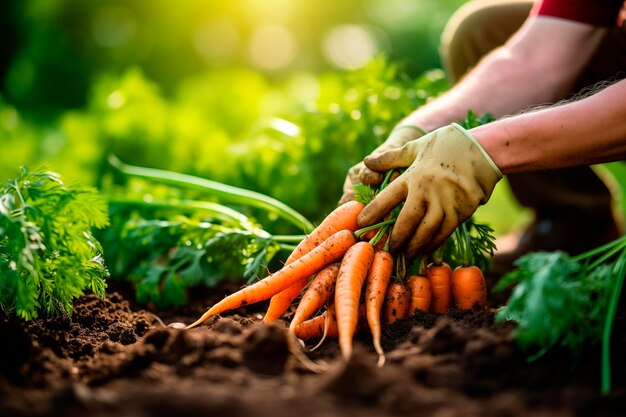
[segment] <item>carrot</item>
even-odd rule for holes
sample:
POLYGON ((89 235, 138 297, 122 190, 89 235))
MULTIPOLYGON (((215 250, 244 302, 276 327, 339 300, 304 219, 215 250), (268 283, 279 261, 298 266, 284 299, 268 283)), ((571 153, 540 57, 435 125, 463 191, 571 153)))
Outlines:
POLYGON ((393 258, 389 252, 385 251, 376 251, 369 271, 366 284, 365 301, 367 320, 368 325, 373 338, 373 342, 375 350, 379 356, 379 366, 383 366, 385 358, 381 343, 381 323, 382 305, 383 305, 393 270, 393 258))
POLYGON ((293 301, 300 293, 309 281, 309 277, 299 281, 282 291, 271 297, 269 305, 264 317, 263 318, 263 322, 267 323, 278 319, 285 313, 293 301))
POLYGON ((342 230, 332 235, 318 246, 307 254, 273 274, 228 296, 207 310, 200 319, 186 328, 192 328, 213 316, 235 308, 254 303, 270 298, 279 292, 315 273, 327 265, 342 258, 348 249, 358 242, 353 232, 349 230, 342 230))
POLYGON ((446 314, 452 306, 452 295, 451 280, 452 270, 450 266, 444 262, 433 262, 428 266, 426 275, 430 281, 432 289, 432 295, 431 312, 439 314, 446 314))
POLYGON ((337 317, 337 321, 339 344, 343 357, 347 360, 351 356, 352 350, 352 339, 357 327, 358 321, 359 301, 362 287, 367 275, 374 256, 374 249, 372 245, 367 242, 358 242, 347 251, 341 263, 337 279, 335 294, 335 309, 337 317))
MULTIPOLYGON (((356 219, 363 208, 365 204, 355 201, 350 201, 338 207, 325 217, 323 221, 304 239, 300 242, 292 252, 284 264, 288 265, 300 258, 312 250, 333 234, 341 230, 347 230, 356 231, 358 227, 356 219)), ((282 291, 271 299, 266 313, 263 319, 264 322, 269 322, 277 319, 285 313, 291 304, 308 282, 308 276, 305 279, 282 291)))
POLYGON ((287 265, 302 257, 319 245, 330 236, 341 230, 350 230, 354 232, 358 229, 357 218, 359 213, 363 210, 364 204, 356 201, 350 201, 339 206, 326 216, 319 226, 297 245, 288 258, 285 264, 287 265))
POLYGON ((299 324, 294 328, 294 332, 297 337, 302 340, 307 340, 318 337, 337 337, 338 334, 336 318, 334 313, 334 309, 330 308, 323 313, 310 319, 306 320, 299 324))
POLYGON ((397 280, 389 284, 383 307, 383 319, 385 324, 389 325, 395 322, 396 320, 408 317, 411 298, 411 294, 406 284, 401 281, 397 280))
POLYGON ((296 327, 306 319, 312 316, 315 312, 323 307, 334 293, 335 285, 340 265, 339 263, 333 263, 319 271, 304 294, 297 308, 289 327, 289 331, 294 331, 296 327))
POLYGON ((452 283, 452 291, 456 307, 462 310, 483 310, 487 307, 486 299, 487 293, 485 279, 481 270, 475 266, 459 266, 453 270, 451 281, 452 283))
POLYGON ((409 315, 413 315, 418 310, 428 312, 430 308, 432 297, 431 283, 427 277, 422 275, 412 275, 407 282, 411 295, 411 300, 409 310, 409 315))
MULTIPOLYGON (((330 305, 323 313, 310 319, 304 321, 296 326, 294 333, 300 340, 307 340, 318 337, 322 338, 316 347, 319 346, 325 337, 330 337, 334 338, 338 336, 336 316, 334 305, 330 305)), ((361 304, 358 311, 358 319, 357 332, 366 330, 367 323, 366 318, 366 311, 365 306, 361 304)))

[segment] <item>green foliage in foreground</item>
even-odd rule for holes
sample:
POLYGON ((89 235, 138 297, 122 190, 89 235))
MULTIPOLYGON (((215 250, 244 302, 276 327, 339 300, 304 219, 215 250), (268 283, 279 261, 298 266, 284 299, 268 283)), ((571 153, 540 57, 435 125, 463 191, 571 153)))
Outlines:
POLYGON ((86 289, 104 297, 106 271, 101 254, 102 250, 100 244, 91 234, 91 227, 102 228, 108 224, 108 216, 105 202, 95 189, 62 183, 58 174, 45 171, 30 171, 24 168, 18 177, 7 182, 0 190, 0 307, 28 320, 35 318, 42 312, 48 314, 71 313, 73 299, 82 295, 86 289))
POLYGON ((607 394, 611 388, 610 342, 613 324, 626 272, 626 235, 610 243, 573 257, 561 252, 538 252, 525 255, 518 260, 516 269, 503 277, 494 289, 499 290, 515 285, 509 301, 497 314, 497 321, 513 320, 518 326, 514 335, 521 346, 534 354, 530 357, 539 357, 555 346, 563 346, 579 356, 585 347, 601 341, 602 345, 602 391, 607 394))

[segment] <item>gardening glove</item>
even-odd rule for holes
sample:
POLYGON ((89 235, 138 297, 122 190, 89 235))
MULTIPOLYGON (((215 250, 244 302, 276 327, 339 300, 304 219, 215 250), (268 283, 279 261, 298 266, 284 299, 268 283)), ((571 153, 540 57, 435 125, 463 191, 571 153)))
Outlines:
POLYGON ((405 202, 393 227, 390 239, 390 250, 396 252, 403 248, 408 258, 413 258, 423 250, 427 253, 437 248, 451 235, 455 228, 471 216, 479 205, 486 203, 496 184, 502 177, 502 173, 482 147, 471 134, 455 123, 434 131, 399 148, 365 158, 364 163, 370 169, 378 172, 407 167, 406 171, 384 189, 363 209, 358 218, 359 227, 364 227, 380 222, 393 208, 405 202))
MULTIPOLYGON (((339 205, 352 200, 354 196, 354 192, 353 185, 360 183, 377 187, 383 181, 384 173, 374 171, 368 168, 362 161, 350 168, 344 182, 343 190, 343 194, 339 202, 339 205)), ((388 138, 369 155, 371 156, 379 154, 387 150, 401 147, 408 142, 418 138, 426 132, 417 126, 409 125, 401 125, 393 130, 388 138)))

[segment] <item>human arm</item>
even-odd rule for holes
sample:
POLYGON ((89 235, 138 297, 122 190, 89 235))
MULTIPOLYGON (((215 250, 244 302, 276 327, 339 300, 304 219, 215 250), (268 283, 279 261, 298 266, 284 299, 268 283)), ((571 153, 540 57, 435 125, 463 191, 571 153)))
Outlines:
POLYGON ((626 80, 611 85, 596 93, 585 98, 564 104, 522 114, 514 117, 504 118, 490 124, 475 128, 469 131, 484 148, 504 174, 544 169, 560 168, 593 164, 624 159, 626 158, 626 80))
MULTIPOLYGON (((430 131, 465 118, 469 108, 477 114, 490 113, 496 118, 509 114, 517 113, 531 106, 557 101, 565 97, 606 32, 604 28, 553 17, 531 16, 518 32, 506 43, 489 54, 455 86, 446 93, 414 111, 400 122, 397 126, 414 126, 430 131)), ((362 162, 351 168, 344 184, 344 194, 339 202, 344 202, 352 198, 352 186, 359 181, 376 186, 382 178, 381 174, 366 168, 362 162)), ((400 136, 393 134, 378 148, 369 155, 375 155, 384 150, 400 147, 405 143, 421 136, 418 130, 407 130, 400 136)))
POLYGON ((478 114, 490 113, 497 118, 505 115, 517 113, 529 107, 557 101, 565 97, 578 76, 590 59, 606 32, 606 28, 551 17, 531 16, 515 35, 501 47, 496 49, 489 54, 457 84, 445 94, 421 107, 406 117, 400 124, 410 124, 419 126, 428 131, 465 118, 468 108, 478 114))
MULTIPOLYGON (((609 87, 595 95, 567 104, 514 116, 474 129, 469 132, 504 173, 509 173, 603 162, 623 158, 626 154, 626 112, 626 85, 622 82, 609 87)), ((570 41, 585 33, 592 39, 580 47, 574 42, 560 42, 573 47, 574 55, 557 50, 557 58, 547 56, 542 65, 534 66, 530 83, 522 83, 514 76, 524 63, 518 50, 505 48, 512 54, 504 57, 493 57, 502 53, 503 49, 496 51, 447 94, 409 116, 403 123, 420 123, 430 129, 440 123, 448 123, 462 118, 468 107, 483 112, 493 105, 491 112, 497 116, 516 112, 532 104, 554 101, 565 95, 588 60, 604 31, 587 25, 550 18, 534 18, 526 25, 539 25, 539 32, 523 35, 532 38, 538 33, 545 33, 544 22, 553 28, 562 24, 568 28, 562 34, 570 41), (502 78, 494 73, 492 78, 485 74, 502 64, 502 78), (493 95, 482 95, 484 88, 492 89, 493 95), (427 115, 432 120, 440 120, 431 126, 427 124, 427 115), (558 67, 550 70, 559 61, 565 69, 558 67), (459 96, 468 99, 460 104, 459 96), (507 75, 505 68, 512 70, 507 75)), ((386 169, 412 166, 403 179, 403 186, 397 185, 406 201, 403 210, 402 222, 395 224, 391 242, 396 250, 403 248, 413 256, 421 249, 431 250, 459 223, 471 215, 484 198, 461 204, 460 199, 446 196, 447 190, 456 188, 463 192, 466 180, 474 182, 473 174, 457 181, 448 181, 445 170, 436 168, 452 161, 461 161, 465 156, 453 149, 438 161, 427 166, 410 161, 389 161, 399 157, 400 149, 394 156, 365 160, 372 169, 386 169), (421 197, 426 186, 430 192, 429 202, 421 197), (444 214, 432 221, 438 210, 444 214)), ((380 200, 364 210, 361 220, 363 226, 388 209, 399 196, 391 191, 376 198, 380 200)), ((521 38, 521 46, 530 38, 521 38)))

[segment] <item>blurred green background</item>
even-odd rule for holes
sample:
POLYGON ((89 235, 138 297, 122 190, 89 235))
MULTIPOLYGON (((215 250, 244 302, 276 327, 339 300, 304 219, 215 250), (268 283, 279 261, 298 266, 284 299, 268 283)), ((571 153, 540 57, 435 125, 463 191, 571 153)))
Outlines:
MULTIPOLYGON (((394 123, 424 101, 448 87, 440 67, 436 46, 446 21, 463 0, 314 0, 240 0, 224 1, 178 0, 4 0, 0 5, 0 143, 0 178, 14 178, 20 165, 35 167, 42 165, 84 183, 106 187, 106 154, 113 152, 125 162, 183 172, 266 193, 289 204, 316 223, 337 204, 346 170, 382 141, 394 123)), ((503 184, 480 214, 500 234, 524 220, 503 184)))

